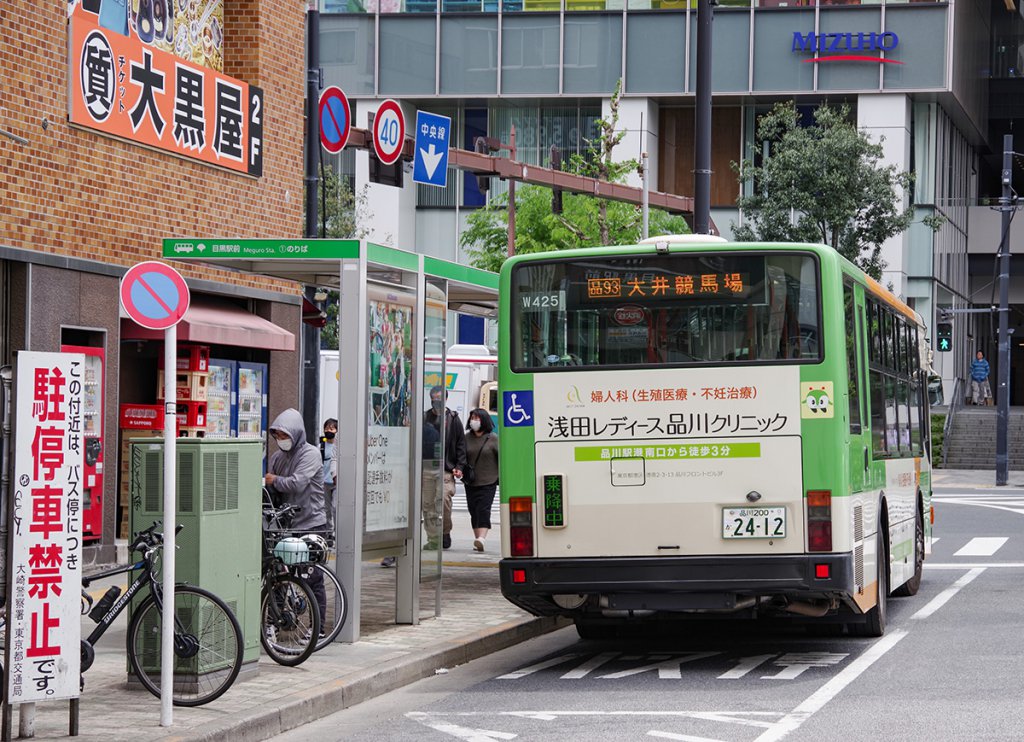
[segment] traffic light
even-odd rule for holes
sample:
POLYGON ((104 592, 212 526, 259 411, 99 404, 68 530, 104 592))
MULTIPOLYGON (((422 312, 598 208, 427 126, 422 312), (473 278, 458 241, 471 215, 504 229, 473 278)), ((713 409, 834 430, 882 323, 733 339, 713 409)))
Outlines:
MULTIPOLYGON (((478 189, 482 194, 486 194, 490 187, 490 176, 480 174, 476 174, 476 177, 478 189)), ((477 137, 474 142, 474 146, 475 152, 483 154, 490 154, 490 149, 487 141, 485 137, 477 137)))
POLYGON ((952 350, 952 343, 953 327, 952 323, 946 322, 939 322, 936 327, 936 349, 941 352, 948 352, 952 350))

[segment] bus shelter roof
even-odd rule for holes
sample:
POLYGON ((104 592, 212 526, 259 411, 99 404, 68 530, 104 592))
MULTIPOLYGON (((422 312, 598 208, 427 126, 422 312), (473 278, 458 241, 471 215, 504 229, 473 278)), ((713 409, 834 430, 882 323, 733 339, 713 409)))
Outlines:
POLYGON ((230 270, 295 281, 306 285, 338 289, 340 284, 339 261, 366 258, 368 279, 400 284, 401 271, 417 273, 422 256, 424 273, 429 276, 448 280, 448 308, 464 313, 496 316, 498 280, 497 274, 446 260, 361 240, 313 239, 189 239, 164 239, 162 255, 164 259, 213 265, 230 270))

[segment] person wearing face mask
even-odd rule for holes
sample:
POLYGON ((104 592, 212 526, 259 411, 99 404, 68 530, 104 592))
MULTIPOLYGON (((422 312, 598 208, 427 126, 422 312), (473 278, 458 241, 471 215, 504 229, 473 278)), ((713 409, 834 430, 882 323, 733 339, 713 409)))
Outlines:
POLYGON ((336 419, 330 418, 324 422, 323 431, 323 436, 321 440, 321 454, 323 462, 323 469, 325 504, 325 513, 328 530, 333 531, 334 515, 335 511, 334 500, 334 495, 336 487, 337 465, 336 452, 334 441, 338 428, 336 419))
POLYGON ((474 537, 473 546, 476 551, 483 552, 485 548, 485 540, 491 527, 490 515, 498 482, 498 467, 499 453, 497 436, 493 432, 493 423, 489 414, 486 410, 478 408, 469 413, 466 441, 468 465, 463 472, 463 478, 474 537))
POLYGON ((440 432, 444 421, 444 474, 442 536, 442 546, 445 550, 451 547, 452 514, 452 503, 455 492, 455 478, 462 478, 467 459, 466 440, 463 426, 458 413, 445 407, 446 392, 443 387, 438 385, 430 389, 431 408, 424 413, 424 423, 431 425, 440 432))
MULTIPOLYGON (((325 512, 324 477, 323 463, 318 448, 306 440, 304 419, 296 409, 289 408, 278 415, 268 429, 278 448, 269 458, 264 483, 276 503, 287 503, 301 508, 293 515, 289 528, 294 531, 311 532, 324 532, 327 528, 327 517, 325 512)), ((312 589, 320 607, 321 619, 325 619, 326 609, 326 595, 322 577, 315 569, 307 581, 312 589)))

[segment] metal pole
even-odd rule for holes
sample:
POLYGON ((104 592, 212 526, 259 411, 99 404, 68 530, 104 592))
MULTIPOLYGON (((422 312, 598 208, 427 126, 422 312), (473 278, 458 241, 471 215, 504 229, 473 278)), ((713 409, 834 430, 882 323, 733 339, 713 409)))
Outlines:
POLYGON ((173 325, 165 330, 164 341, 164 398, 165 402, 163 496, 163 550, 161 559, 163 607, 161 625, 161 726, 167 727, 173 724, 173 664, 175 559, 176 483, 176 395, 174 370, 177 366, 177 326, 173 325))
MULTIPOLYGON (((508 231, 507 252, 507 256, 511 257, 515 255, 515 180, 510 178, 509 183, 508 231)), ((510 132, 510 159, 516 160, 516 136, 515 127, 513 123, 510 132)))
POLYGON ((318 214, 318 195, 320 152, 319 109, 318 111, 320 82, 319 61, 319 19, 318 0, 308 0, 307 11, 307 80, 306 103, 306 149, 305 156, 306 216, 305 236, 309 238, 317 238, 318 214))
MULTIPOLYGON (((319 119, 320 70, 319 65, 319 15, 318 0, 308 0, 307 11, 307 81, 306 104, 306 214, 305 237, 318 238, 319 219, 318 215, 321 154, 319 119)), ((317 441, 320 435, 319 418, 319 369, 320 331, 318 327, 303 322, 301 343, 303 368, 301 385, 302 411, 308 441, 317 441)), ((306 287, 305 297, 312 303, 316 287, 306 287)))
POLYGON ((1010 358, 1010 337, 1008 323, 1008 306, 1010 259, 1009 229, 1012 217, 1012 193, 1013 135, 1004 135, 1003 163, 1001 176, 1002 194, 1000 199, 1002 236, 999 248, 999 288, 1000 300, 999 309, 997 405, 996 458, 996 486, 1005 486, 1008 481, 1008 441, 1010 358))
POLYGON ((642 199, 642 239, 646 239, 649 235, 649 197, 648 152, 641 152, 642 199))
POLYGON ((713 0, 698 0, 697 22, 696 93, 695 128, 694 211, 694 232, 698 234, 710 234, 710 201, 711 161, 712 43, 713 0))

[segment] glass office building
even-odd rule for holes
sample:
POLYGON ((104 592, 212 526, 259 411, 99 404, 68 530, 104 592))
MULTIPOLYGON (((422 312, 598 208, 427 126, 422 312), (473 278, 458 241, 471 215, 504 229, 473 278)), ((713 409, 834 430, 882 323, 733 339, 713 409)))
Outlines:
MULTIPOLYGON (((938 309, 988 303, 1000 216, 985 204, 998 194, 1002 136, 1024 112, 1024 19, 1013 0, 956 0, 952 2, 828 2, 824 0, 725 0, 715 9, 713 33, 712 217, 725 236, 742 217, 735 205, 740 189, 730 163, 753 155, 757 119, 777 101, 793 99, 805 111, 824 102, 848 104, 859 127, 884 141, 885 163, 917 174, 905 198, 918 212, 911 229, 883 245, 884 281, 933 324, 938 309), (921 221, 933 213, 945 218, 937 232, 921 221)), ((584 149, 618 82, 622 82, 619 128, 629 132, 615 153, 625 159, 649 152, 652 189, 692 195, 694 93, 696 78, 696 1, 684 0, 322 0, 321 51, 326 84, 339 85, 353 101, 355 125, 365 126, 383 98, 401 100, 411 122, 418 108, 453 117, 452 145, 470 149, 476 136, 485 134, 506 141, 514 124, 519 161, 546 165, 550 146, 556 144, 565 156, 584 149)), ((463 259, 455 245, 468 211, 484 203, 472 176, 451 170, 446 189, 415 186, 407 176, 403 188, 369 185, 366 227, 379 239, 391 239, 449 259, 463 259)), ((995 358, 994 332, 988 315, 961 315, 956 318, 955 353, 937 355, 935 365, 950 387, 978 346, 995 358)), ((359 192, 368 181, 368 155, 346 152, 334 164, 352 176, 359 192)), ((1014 280, 1010 298, 1024 309, 1024 280, 1014 280)), ((1015 312, 1010 326, 1024 325, 1024 312, 1015 312)), ((1013 397, 1024 399, 1024 373, 1018 385, 1013 397)))

